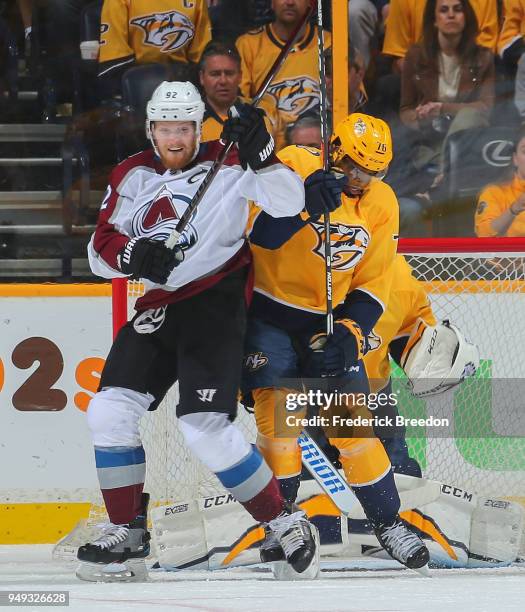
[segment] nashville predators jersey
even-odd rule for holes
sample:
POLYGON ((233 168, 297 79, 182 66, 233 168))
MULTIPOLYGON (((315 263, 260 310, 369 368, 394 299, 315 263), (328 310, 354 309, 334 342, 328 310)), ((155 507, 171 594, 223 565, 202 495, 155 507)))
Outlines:
POLYGON ((140 63, 198 62, 205 46, 211 38, 211 29, 206 0, 135 0, 105 0, 102 7, 101 22, 99 68, 99 76, 103 75, 118 67, 134 62, 140 63))
POLYGON ((390 375, 389 346, 393 340, 410 335, 418 320, 422 319, 428 325, 435 325, 436 321, 431 306, 430 301, 423 285, 412 274, 412 269, 403 256, 398 253, 393 266, 393 280, 387 306, 368 338, 369 349, 364 357, 364 361, 372 392, 377 392, 384 388, 388 382, 390 375))
MULTIPOLYGON (((492 227, 492 222, 500 216, 521 196, 525 193, 525 181, 515 176, 512 181, 506 183, 489 185, 481 193, 478 199, 478 204, 475 216, 475 232, 478 237, 494 237, 498 235, 497 231, 492 227)), ((512 222, 504 236, 513 237, 525 236, 525 214, 521 213, 514 217, 512 222)))
POLYGON ((503 56, 506 50, 518 41, 522 41, 525 34, 525 0, 504 0, 504 21, 501 30, 498 42, 498 53, 503 56))
MULTIPOLYGON (((422 34, 422 25, 424 9, 426 0, 391 0, 389 14, 386 22, 383 49, 384 54, 400 57, 404 57, 410 46, 418 42, 422 34)), ((469 0, 478 20, 479 32, 477 39, 477 44, 487 47, 495 52, 499 31, 498 22, 497 3, 493 0, 469 0)))
MULTIPOLYGON (((268 88, 268 92, 275 100, 282 123, 276 138, 276 149, 279 150, 283 145, 286 126, 296 121, 299 116, 317 107, 319 103, 319 74, 317 28, 308 25, 303 36, 292 49, 281 68, 268 88)), ((263 27, 240 36, 236 43, 241 59, 242 82, 240 86, 242 95, 248 98, 253 98, 285 44, 276 34, 271 23, 263 27)), ((325 47, 329 47, 331 43, 330 33, 324 33, 325 47)))
MULTIPOLYGON (((373 179, 368 190, 358 199, 342 195, 342 205, 330 215, 330 236, 332 260, 332 293, 334 310, 345 301, 349 293, 358 289, 371 299, 377 312, 384 310, 388 297, 392 280, 393 264, 397 247, 399 210, 397 200, 391 188, 383 182, 373 179)), ((325 315, 326 297, 324 249, 324 227, 322 219, 306 221, 307 213, 303 211, 305 225, 277 249, 271 250, 252 244, 255 273, 253 306, 265 319, 279 327, 291 330, 298 330, 320 322, 325 315)), ((284 148, 278 155, 282 162, 298 173, 303 179, 322 166, 320 150, 294 145, 284 148)), ((250 220, 253 225, 260 211, 253 207, 250 220)), ((358 320, 358 324, 370 329, 377 319, 378 314, 369 326, 358 320)))

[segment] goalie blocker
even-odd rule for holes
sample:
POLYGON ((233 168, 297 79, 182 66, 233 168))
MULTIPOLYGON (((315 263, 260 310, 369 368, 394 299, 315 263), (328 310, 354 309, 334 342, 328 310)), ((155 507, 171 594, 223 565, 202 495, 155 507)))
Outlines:
MULTIPOLYGON (((401 513, 401 517, 423 538, 429 550, 431 567, 469 568, 490 567, 512 564, 518 558, 525 525, 524 509, 520 504, 501 499, 483 497, 451 485, 436 483, 437 492, 431 502, 422 498, 423 504, 401 513)), ((229 494, 181 502, 152 509, 153 537, 160 566, 167 570, 196 569, 215 569, 259 563, 259 546, 264 538, 264 531, 229 494)), ((353 557, 361 555, 390 559, 381 547, 357 507, 353 518, 344 518, 326 495, 320 493, 315 481, 301 482, 298 500, 310 521, 318 526, 321 542, 321 555, 353 557)), ((396 482, 402 502, 405 493, 408 500, 415 500, 422 482, 432 482, 403 475, 396 475, 396 482)))

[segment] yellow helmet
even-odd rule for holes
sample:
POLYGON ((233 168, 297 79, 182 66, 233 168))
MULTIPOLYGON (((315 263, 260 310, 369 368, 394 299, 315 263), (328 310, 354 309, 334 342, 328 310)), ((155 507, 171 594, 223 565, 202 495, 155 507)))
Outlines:
POLYGON ((340 161, 347 155, 358 165, 371 173, 378 173, 386 170, 393 156, 391 134, 388 125, 381 119, 361 113, 352 113, 336 126, 331 141, 331 156, 333 165, 338 166, 340 161))

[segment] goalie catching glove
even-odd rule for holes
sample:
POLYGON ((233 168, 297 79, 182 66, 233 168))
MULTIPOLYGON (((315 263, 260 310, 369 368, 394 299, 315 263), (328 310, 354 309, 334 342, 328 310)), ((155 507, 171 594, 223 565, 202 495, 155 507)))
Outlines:
POLYGON ((119 255, 120 268, 123 273, 137 280, 141 278, 146 279, 158 284, 165 284, 170 274, 174 268, 180 264, 184 257, 181 247, 176 246, 172 249, 166 247, 164 243, 160 241, 147 238, 131 238, 122 250, 119 255))
POLYGON ((265 112, 248 104, 244 104, 231 108, 221 134, 221 141, 237 143, 240 163, 245 171, 248 166, 255 171, 265 166, 274 152, 274 139, 268 132, 264 120, 265 112))
POLYGON ((319 376, 340 376, 357 366, 357 362, 363 358, 365 342, 361 328, 357 323, 350 319, 335 320, 333 334, 329 336, 325 333, 318 333, 310 339, 309 347, 312 352, 311 365, 319 376))
POLYGON ((480 360, 477 346, 467 341, 459 329, 447 320, 434 326, 428 326, 420 319, 411 335, 401 356, 400 363, 406 374, 413 394, 418 397, 425 397, 443 392, 461 383, 466 377, 474 375, 479 365, 480 360))

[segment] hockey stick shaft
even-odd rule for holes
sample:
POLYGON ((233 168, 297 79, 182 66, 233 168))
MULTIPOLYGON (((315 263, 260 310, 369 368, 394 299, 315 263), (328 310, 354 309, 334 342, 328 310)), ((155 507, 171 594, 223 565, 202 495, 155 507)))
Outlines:
MULTIPOLYGON (((328 172, 330 168, 329 155, 329 141, 327 107, 326 70, 324 52, 324 40, 323 23, 322 0, 317 0, 317 19, 318 51, 320 83, 320 112, 322 143, 322 149, 323 169, 328 172)), ((331 247, 330 224, 330 215, 328 212, 323 215, 324 233, 325 238, 324 243, 325 276, 326 290, 326 331, 328 336, 333 333, 332 268, 331 247)))
MULTIPOLYGON (((297 440, 301 450, 303 464, 325 493, 345 516, 352 519, 367 519, 362 507, 347 481, 339 472, 312 437, 304 429, 297 440)), ((399 491, 400 501, 399 512, 410 510, 414 508, 423 506, 437 500, 440 494, 441 486, 439 482, 399 474, 395 474, 396 486, 403 489, 399 491)))
MULTIPOLYGON (((233 142, 227 142, 217 159, 213 163, 210 169, 202 181, 187 208, 181 217, 175 228, 168 237, 164 244, 169 248, 174 248, 179 238, 214 179, 218 173, 234 144, 233 142)), ((315 4, 315 0, 311 0, 310 4, 303 17, 295 28, 273 64, 269 70, 264 80, 253 99, 251 105, 256 107, 264 95, 272 81, 276 76, 300 34, 313 12, 315 4)))

